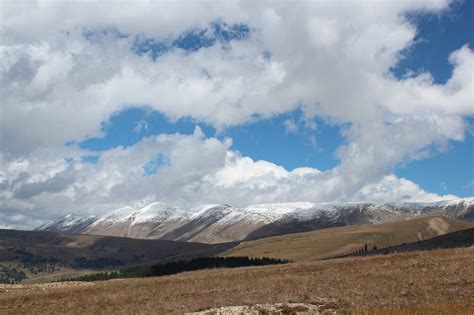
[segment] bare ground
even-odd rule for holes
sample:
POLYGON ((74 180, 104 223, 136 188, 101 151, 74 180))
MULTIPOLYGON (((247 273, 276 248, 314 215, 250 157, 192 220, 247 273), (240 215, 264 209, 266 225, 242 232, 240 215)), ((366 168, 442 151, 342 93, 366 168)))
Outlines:
POLYGON ((226 306, 283 303, 329 303, 338 313, 384 314, 474 314, 474 269, 472 265, 474 258, 474 247, 419 252, 296 263, 286 265, 197 271, 157 278, 116 280, 90 283, 73 283, 9 286, 0 286, 0 314, 49 314, 53 313, 78 314, 180 314, 226 306))

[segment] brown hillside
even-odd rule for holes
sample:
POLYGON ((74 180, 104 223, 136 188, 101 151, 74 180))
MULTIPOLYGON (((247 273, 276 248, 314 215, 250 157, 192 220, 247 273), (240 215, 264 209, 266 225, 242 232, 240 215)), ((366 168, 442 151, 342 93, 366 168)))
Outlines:
POLYGON ((474 223, 438 216, 426 216, 404 221, 374 225, 352 226, 332 228, 309 232, 290 234, 251 241, 246 241, 222 254, 222 256, 232 256, 269 257, 287 259, 295 261, 314 260, 327 258, 351 253, 367 244, 370 250, 375 245, 379 248, 414 242, 465 229, 474 227, 474 223))

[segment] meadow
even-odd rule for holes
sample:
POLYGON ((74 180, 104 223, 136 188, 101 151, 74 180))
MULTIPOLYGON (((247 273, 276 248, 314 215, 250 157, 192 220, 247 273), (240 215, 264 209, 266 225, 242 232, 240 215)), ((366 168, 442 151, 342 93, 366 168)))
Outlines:
POLYGON ((341 313, 374 314, 467 314, 474 313, 474 270, 471 266, 474 259, 474 246, 461 248, 361 257, 354 257, 316 261, 305 261, 283 265, 194 271, 168 276, 152 278, 122 279, 94 282, 71 282, 31 285, 4 285, 0 287, 0 312, 7 314, 81 314, 85 313, 108 314, 180 314, 228 305, 250 305, 260 303, 277 303, 300 302, 325 304, 341 313))

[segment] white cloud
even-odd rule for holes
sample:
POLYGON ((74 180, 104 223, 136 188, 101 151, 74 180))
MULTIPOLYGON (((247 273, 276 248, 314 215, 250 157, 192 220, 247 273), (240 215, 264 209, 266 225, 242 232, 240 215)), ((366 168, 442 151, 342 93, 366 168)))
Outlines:
POLYGON ((284 121, 283 120, 283 124, 285 128, 285 132, 289 134, 293 134, 298 132, 298 126, 296 122, 292 119, 288 119, 284 121))
POLYGON ((148 131, 148 124, 145 120, 141 120, 137 122, 136 123, 136 124, 132 131, 135 133, 139 133, 144 130, 147 131, 148 131))
POLYGON ((344 183, 335 170, 323 172, 313 168, 298 168, 290 171, 278 165, 265 161, 256 161, 230 150, 232 142, 228 139, 205 138, 198 126, 193 135, 162 135, 145 138, 136 144, 127 148, 119 147, 101 153, 98 162, 94 164, 82 162, 81 157, 89 152, 73 147, 61 148, 53 152, 46 150, 37 153, 34 158, 7 161, 4 168, 0 173, 1 192, 0 207, 5 210, 1 217, 3 223, 19 228, 32 227, 39 224, 43 219, 52 218, 72 212, 81 215, 97 214, 126 205, 142 204, 158 200, 188 207, 204 203, 227 203, 237 206, 259 203, 303 200, 321 202, 332 200, 343 201, 365 200, 380 201, 432 201, 455 196, 439 196, 425 192, 412 182, 390 175, 365 185, 359 190, 351 194, 344 190, 344 183), (160 166, 154 174, 145 174, 144 167, 158 155, 166 156, 168 162, 160 166), (72 160, 66 161, 60 156, 68 156, 72 160))
POLYGON ((426 202, 431 202, 457 198, 457 196, 448 194, 448 195, 439 196, 439 195, 427 192, 422 189, 416 184, 404 178, 398 178, 392 174, 384 177, 381 181, 374 184, 365 186, 356 194, 355 198, 362 201, 374 201, 385 202, 389 201, 396 202, 411 202, 415 201, 426 202))
POLYGON ((23 4, 6 3, 1 25, 2 94, 7 96, 2 105, 2 128, 4 147, 10 152, 22 153, 39 145, 58 144, 73 139, 100 134, 99 123, 127 104, 147 104, 174 119, 189 116, 212 124, 219 128, 248 121, 257 114, 267 117, 292 109, 302 103, 307 115, 325 115, 342 122, 364 124, 379 118, 381 110, 397 114, 412 114, 424 109, 443 115, 447 113, 454 115, 473 113, 470 91, 472 84, 472 51, 466 47, 452 54, 451 60, 455 66, 453 77, 446 85, 433 85, 426 74, 399 81, 387 75, 390 68, 398 62, 401 51, 412 44, 417 28, 402 17, 403 13, 412 10, 440 11, 447 7, 446 1, 410 1, 382 4, 351 2, 333 5, 328 2, 271 3, 227 2, 212 5, 210 11, 203 2, 186 3, 187 11, 178 10, 181 4, 165 2, 129 4, 125 3, 65 3, 40 2, 28 10, 23 4), (248 40, 231 42, 229 50, 218 45, 189 54, 176 50, 160 57, 156 63, 151 63, 147 56, 139 57, 129 51, 134 37, 117 39, 114 34, 104 35, 92 43, 83 37, 81 30, 114 27, 126 34, 146 34, 158 39, 172 38, 187 29, 204 26, 215 19, 248 23, 254 31, 248 40), (264 51, 271 51, 271 60, 261 57, 264 51), (82 117, 81 124, 70 125, 78 116, 82 117), (57 23, 58 15, 64 23, 57 23), (203 75, 203 68, 211 77, 203 75), (160 18, 167 11, 167 18, 160 18))
MULTIPOLYGON (((37 220, 46 213, 74 211, 93 212, 120 204, 160 197, 179 204, 199 201, 250 203, 261 201, 302 200, 317 201, 363 199, 368 193, 390 199, 389 195, 381 193, 388 183, 400 188, 399 198, 437 199, 404 180, 390 177, 395 165, 423 157, 452 140, 462 141, 467 128, 463 117, 474 114, 472 65, 474 58, 471 48, 464 46, 453 52, 449 59, 453 66, 453 76, 444 84, 435 84, 429 73, 421 73, 399 80, 389 73, 414 41, 417 26, 404 17, 405 12, 418 11, 441 14, 450 9, 448 1, 406 1, 373 2, 349 1, 339 3, 326 1, 274 2, 231 1, 221 2, 63 2, 47 1, 2 3, 0 22, 0 124, 2 209, 18 211, 37 220), (131 148, 116 148, 102 153, 97 164, 83 164, 79 158, 90 153, 73 146, 64 148, 64 142, 101 135, 101 124, 118 111, 133 104, 146 105, 167 115, 172 121, 186 116, 213 125, 219 130, 261 117, 266 118, 301 107, 307 122, 318 116, 348 126, 345 130, 346 144, 338 149, 339 165, 326 173, 307 168, 290 171, 267 161, 255 161, 231 151, 231 141, 204 137, 198 129, 193 136, 169 135, 147 138, 131 148), (175 49, 163 55, 153 64, 148 56, 138 56, 130 50, 135 34, 168 41, 193 28, 202 28, 219 19, 229 23, 247 23, 253 31, 247 40, 232 41, 225 47, 217 45, 190 53, 175 49), (143 166, 158 154, 167 155, 170 164, 160 168, 155 176, 143 176, 143 166), (82 30, 100 30, 106 28, 133 35, 127 38, 109 32, 90 42, 82 34, 82 30), (65 162, 66 157, 74 158, 74 163, 65 162), (270 52, 271 58, 264 57, 263 52, 270 52)), ((296 132, 297 127, 291 120, 285 123, 288 132, 296 132)))

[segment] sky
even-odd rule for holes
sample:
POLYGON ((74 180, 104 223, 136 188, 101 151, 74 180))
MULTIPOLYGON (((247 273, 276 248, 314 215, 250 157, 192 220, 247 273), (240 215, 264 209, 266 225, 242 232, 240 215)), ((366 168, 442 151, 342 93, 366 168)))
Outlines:
POLYGON ((202 204, 226 203, 237 207, 260 203, 299 201, 326 202, 428 202, 474 196, 474 85, 473 81, 474 5, 472 1, 261 1, 4 1, 0 6, 0 227, 28 229, 66 214, 99 215, 124 206, 139 207, 158 200, 186 208, 202 204))

